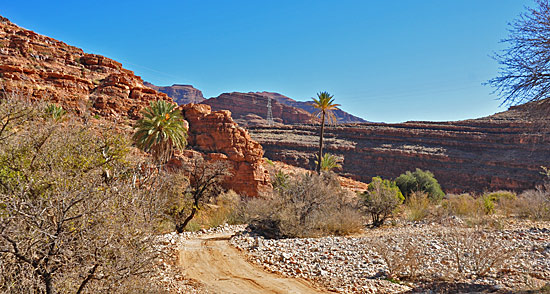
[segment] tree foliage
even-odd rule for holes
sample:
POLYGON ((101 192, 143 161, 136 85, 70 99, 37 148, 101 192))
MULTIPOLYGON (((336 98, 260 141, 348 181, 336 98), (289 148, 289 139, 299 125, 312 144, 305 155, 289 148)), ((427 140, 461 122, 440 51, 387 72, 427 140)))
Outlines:
POLYGON ((368 187, 367 191, 360 194, 365 210, 371 215, 373 227, 378 227, 384 223, 385 219, 390 217, 399 204, 403 203, 404 198, 400 190, 397 186, 395 182, 382 179, 379 177, 374 177, 368 187))
POLYGON ((501 41, 509 46, 500 53, 495 54, 495 58, 500 64, 500 74, 487 83, 496 88, 495 92, 500 96, 503 104, 511 105, 534 101, 538 101, 549 97, 550 91, 550 4, 548 0, 536 0, 537 7, 529 9, 510 24, 509 37, 501 41))
POLYGON ((406 173, 402 174, 395 180, 397 185, 405 197, 406 197, 413 192, 425 192, 431 200, 436 201, 441 200, 445 195, 440 186, 438 182, 430 171, 424 171, 418 168, 413 172, 407 171, 406 173))
POLYGON ((321 165, 323 157, 322 150, 323 152, 323 143, 325 120, 330 124, 338 122, 337 121, 336 117, 332 111, 336 109, 340 105, 334 103, 334 99, 332 95, 327 92, 321 92, 317 94, 317 98, 312 98, 313 100, 312 106, 317 109, 316 116, 321 117, 321 125, 319 143, 319 149, 317 159, 317 165, 316 169, 319 174, 321 171, 321 165))
POLYGON ((175 104, 162 100, 149 103, 151 105, 142 111, 143 117, 137 121, 135 127, 136 131, 133 137, 136 146, 146 152, 151 152, 156 161, 162 164, 168 161, 172 156, 175 149, 181 150, 185 148, 187 131, 184 124, 184 120, 181 112, 177 109, 175 104))

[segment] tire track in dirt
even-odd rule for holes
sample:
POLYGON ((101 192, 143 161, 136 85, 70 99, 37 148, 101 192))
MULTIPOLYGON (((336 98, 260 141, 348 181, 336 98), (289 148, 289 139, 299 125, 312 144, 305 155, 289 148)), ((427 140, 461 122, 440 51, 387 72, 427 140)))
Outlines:
POLYGON ((239 251, 231 246, 228 241, 232 234, 216 234, 184 241, 178 257, 178 265, 182 270, 185 277, 201 282, 209 292, 222 294, 265 293, 275 293, 279 294, 294 293, 312 294, 331 293, 320 289, 301 279, 294 279, 282 277, 264 270, 248 262, 239 251))

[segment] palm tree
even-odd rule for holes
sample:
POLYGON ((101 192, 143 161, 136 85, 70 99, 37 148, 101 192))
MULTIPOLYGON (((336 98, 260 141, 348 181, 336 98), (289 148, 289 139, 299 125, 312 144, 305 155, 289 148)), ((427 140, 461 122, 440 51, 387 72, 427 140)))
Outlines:
MULTIPOLYGON (((321 162, 321 171, 325 171, 327 172, 333 170, 331 169, 341 168, 341 166, 339 163, 340 159, 337 157, 331 154, 327 153, 324 153, 321 162)), ((318 161, 315 161, 316 164, 318 164, 318 161)))
POLYGON ((167 162, 172 156, 175 149, 181 150, 185 148, 187 132, 181 112, 176 109, 176 105, 163 100, 159 100, 150 103, 150 106, 146 108, 142 111, 143 117, 138 121, 134 127, 136 130, 133 139, 137 147, 146 152, 151 152, 155 160, 160 164, 167 162))
POLYGON ((312 106, 317 109, 316 115, 321 118, 321 125, 318 156, 317 165, 316 171, 320 174, 321 169, 323 145, 323 141, 325 120, 330 124, 338 122, 336 118, 332 111, 333 110, 337 109, 337 107, 341 105, 337 104, 334 104, 334 100, 333 95, 331 95, 327 92, 321 92, 317 94, 317 99, 312 97, 313 101, 312 106))

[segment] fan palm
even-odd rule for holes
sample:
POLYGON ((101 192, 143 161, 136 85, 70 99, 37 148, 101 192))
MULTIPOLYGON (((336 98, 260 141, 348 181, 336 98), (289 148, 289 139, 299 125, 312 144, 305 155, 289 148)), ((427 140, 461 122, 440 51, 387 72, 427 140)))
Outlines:
POLYGON ((137 147, 146 152, 150 152, 158 163, 165 163, 171 158, 175 149, 181 150, 185 148, 187 132, 181 112, 176 109, 176 105, 163 100, 159 100, 150 103, 150 106, 146 108, 142 111, 143 117, 136 124, 134 128, 136 129, 133 139, 137 147))
POLYGON ((323 143, 325 120, 330 124, 338 122, 333 112, 336 108, 341 105, 334 103, 333 95, 331 95, 327 92, 321 92, 317 94, 317 98, 312 98, 313 100, 312 106, 317 109, 316 115, 321 118, 321 126, 319 144, 319 148, 317 164, 316 170, 320 173, 321 169, 321 165, 323 157, 322 153, 323 149, 323 143))

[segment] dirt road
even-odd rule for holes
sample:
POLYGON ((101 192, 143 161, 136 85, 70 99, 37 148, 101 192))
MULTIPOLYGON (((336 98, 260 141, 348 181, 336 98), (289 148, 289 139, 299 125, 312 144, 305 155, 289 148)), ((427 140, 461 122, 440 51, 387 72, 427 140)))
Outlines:
POLYGON ((186 277, 199 281, 205 284, 207 290, 212 293, 240 294, 249 293, 306 293, 304 294, 330 293, 316 288, 304 280, 285 278, 269 273, 258 267, 247 262, 237 249, 233 248, 229 243, 230 234, 218 234, 185 241, 179 255, 178 263, 186 277))

